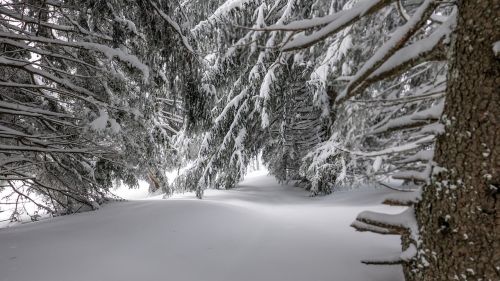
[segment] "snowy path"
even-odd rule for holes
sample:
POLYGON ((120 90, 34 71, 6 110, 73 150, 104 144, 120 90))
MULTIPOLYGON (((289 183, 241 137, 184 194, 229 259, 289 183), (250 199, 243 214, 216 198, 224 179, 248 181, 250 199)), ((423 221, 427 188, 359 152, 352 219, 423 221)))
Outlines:
MULTIPOLYGON (((397 266, 367 266, 360 263, 360 259, 400 250, 399 237, 358 233, 349 227, 357 213, 368 208, 372 210, 388 210, 379 204, 384 191, 360 191, 339 193, 333 196, 312 198, 302 189, 277 184, 270 176, 258 175, 244 181, 239 188, 229 191, 209 191, 205 200, 197 200, 188 195, 169 200, 143 200, 109 204, 98 211, 53 219, 0 230, 0 281, 129 281, 164 280, 183 281, 403 281, 401 268, 397 266)), ((390 209, 393 213, 399 209, 390 209)))

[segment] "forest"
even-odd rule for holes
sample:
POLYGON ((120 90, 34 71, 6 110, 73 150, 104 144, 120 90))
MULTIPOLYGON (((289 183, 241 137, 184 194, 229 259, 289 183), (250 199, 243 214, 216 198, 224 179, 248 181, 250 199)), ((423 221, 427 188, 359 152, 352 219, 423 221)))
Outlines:
MULTIPOLYGON (((0 280, 79 280, 75 274, 93 267, 97 276, 81 275, 82 280, 221 280, 284 280, 383 281, 500 280, 500 35, 500 0, 0 0, 0 228, 0 276, 0 280), (326 246, 341 238, 352 243, 352 253, 364 248, 372 255, 328 271, 328 264, 340 258, 334 247, 326 246), (141 252, 151 263, 124 269, 113 264, 135 254, 134 249, 125 250, 113 237, 121 243, 157 247, 158 257, 141 252), (273 269, 266 269, 272 257, 282 260, 296 243, 305 243, 301 266, 323 267, 303 275, 290 273, 300 267, 282 261, 273 269), (231 244, 244 262, 239 262, 230 250, 202 258, 207 253, 189 248, 189 244, 206 246, 215 251, 231 244), (145 190, 145 200, 125 200, 116 189, 145 190), (73 242, 94 245, 87 261, 84 247, 72 249, 73 242), (121 253, 107 258, 99 253, 108 247, 121 253), (232 268, 231 275, 219 271, 217 260, 232 268), (178 225, 186 234, 172 234, 169 225, 178 225), (117 276, 105 271, 107 267, 129 273, 117 276), (240 247, 263 249, 247 256, 240 247), (127 240, 113 231, 132 231, 127 240), (296 225, 302 232, 281 232, 296 225), (40 244, 40 257, 23 262, 22 256, 38 257, 40 244), (145 236, 140 227, 153 229, 145 236), (393 251, 389 255, 383 251, 385 245, 393 251), (107 220, 109 229, 98 228, 107 220), (90 262, 95 254, 102 262, 90 262), (244 217, 233 217, 244 211, 244 217)), ((301 256, 299 250, 288 255, 301 256)))

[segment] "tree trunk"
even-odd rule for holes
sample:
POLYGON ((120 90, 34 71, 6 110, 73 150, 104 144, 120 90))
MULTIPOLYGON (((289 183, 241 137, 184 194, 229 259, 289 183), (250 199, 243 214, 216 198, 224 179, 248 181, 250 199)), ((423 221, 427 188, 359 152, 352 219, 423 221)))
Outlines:
POLYGON ((451 49, 449 63, 448 86, 443 121, 446 133, 438 137, 435 158, 436 164, 431 182, 423 191, 422 199, 415 209, 420 234, 419 251, 414 262, 405 266, 405 273, 408 281, 473 280, 500 280, 500 221, 499 216, 500 202, 500 61, 493 52, 493 44, 500 39, 500 0, 460 0, 458 4, 459 14, 456 30, 451 41, 451 49))

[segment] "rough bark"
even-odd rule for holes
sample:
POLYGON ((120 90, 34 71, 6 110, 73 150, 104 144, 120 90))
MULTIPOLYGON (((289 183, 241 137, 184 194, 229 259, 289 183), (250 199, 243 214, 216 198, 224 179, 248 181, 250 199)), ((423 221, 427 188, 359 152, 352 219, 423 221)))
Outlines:
POLYGON ((463 0, 458 2, 459 15, 456 30, 451 40, 449 63, 448 86, 443 121, 447 132, 438 138, 435 159, 436 164, 431 182, 423 191, 422 200, 415 206, 420 235, 417 258, 404 266, 407 281, 476 280, 491 281, 500 280, 500 151, 500 60, 495 57, 492 47, 493 43, 500 40, 500 0, 463 0))

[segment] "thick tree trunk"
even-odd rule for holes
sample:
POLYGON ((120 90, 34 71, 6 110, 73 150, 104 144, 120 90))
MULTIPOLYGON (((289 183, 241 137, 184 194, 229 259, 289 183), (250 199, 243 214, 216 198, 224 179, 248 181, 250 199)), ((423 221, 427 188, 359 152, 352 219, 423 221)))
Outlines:
POLYGON ((500 280, 500 92, 500 60, 494 56, 493 43, 500 40, 500 1, 496 0, 458 0, 459 14, 456 31, 451 42, 451 47, 446 104, 443 119, 446 133, 438 137, 435 159, 436 164, 431 184, 424 189, 421 202, 415 208, 420 235, 419 250, 416 261, 404 267, 408 281, 473 280, 500 280))

